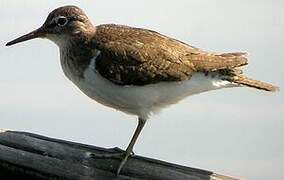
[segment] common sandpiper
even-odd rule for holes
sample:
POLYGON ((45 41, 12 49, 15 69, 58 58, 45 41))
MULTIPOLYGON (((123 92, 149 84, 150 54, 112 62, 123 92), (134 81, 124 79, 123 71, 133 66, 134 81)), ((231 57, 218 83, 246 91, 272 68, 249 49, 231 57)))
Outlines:
POLYGON ((122 160, 116 172, 118 175, 128 158, 132 153, 134 145, 142 129, 151 115, 157 113, 162 109, 170 105, 175 104, 186 97, 208 91, 225 88, 238 87, 249 87, 267 91, 276 91, 278 88, 274 85, 251 79, 242 74, 240 68, 248 63, 247 54, 242 52, 228 53, 213 53, 207 52, 175 39, 147 29, 131 27, 123 25, 106 24, 94 26, 83 11, 79 8, 75 6, 65 6, 56 9, 51 12, 44 23, 40 28, 16 39, 6 44, 8 46, 31 39, 38 38, 47 38, 56 44, 60 50, 60 61, 65 75, 88 96, 98 102, 104 105, 138 117, 138 125, 132 138, 125 152, 119 154, 103 156, 95 153, 93 157, 103 157, 105 158, 114 156, 121 157, 122 160))

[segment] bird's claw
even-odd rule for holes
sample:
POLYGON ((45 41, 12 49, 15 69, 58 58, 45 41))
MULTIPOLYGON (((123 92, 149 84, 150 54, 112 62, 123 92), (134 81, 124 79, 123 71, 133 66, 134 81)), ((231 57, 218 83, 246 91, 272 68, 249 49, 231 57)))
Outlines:
MULTIPOLYGON (((116 175, 119 175, 121 170, 127 161, 129 157, 131 157, 135 155, 133 151, 130 152, 124 151, 120 152, 114 153, 103 153, 105 154, 99 153, 92 153, 90 154, 91 158, 98 159, 113 158, 117 159, 121 159, 121 161, 118 168, 116 172, 116 175)), ((121 149, 120 149, 117 151, 121 151, 121 149)))
POLYGON ((91 158, 98 159, 110 158, 123 159, 124 155, 125 157, 125 152, 120 152, 116 153, 102 153, 104 154, 98 153, 91 153, 91 158))

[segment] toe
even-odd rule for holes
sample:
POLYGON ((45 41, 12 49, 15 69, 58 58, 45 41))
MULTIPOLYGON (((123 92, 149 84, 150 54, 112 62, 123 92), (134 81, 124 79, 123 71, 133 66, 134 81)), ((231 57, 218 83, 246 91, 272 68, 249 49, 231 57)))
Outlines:
POLYGON ((122 159, 125 155, 124 151, 123 153, 91 153, 91 158, 98 158, 96 159, 102 158, 100 159, 107 158, 115 158, 122 159))

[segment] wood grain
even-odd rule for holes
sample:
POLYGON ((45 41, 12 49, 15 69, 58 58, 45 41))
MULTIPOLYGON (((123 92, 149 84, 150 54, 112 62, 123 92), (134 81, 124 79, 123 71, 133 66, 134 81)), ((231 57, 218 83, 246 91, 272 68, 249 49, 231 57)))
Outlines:
POLYGON ((94 159, 90 157, 90 153, 114 153, 120 151, 118 148, 108 149, 72 142, 50 138, 25 132, 10 131, 0 130, 0 179, 59 179, 74 180, 78 179, 83 180, 91 180, 89 179, 104 180, 133 180, 144 179, 171 180, 175 179, 194 180, 236 180, 236 178, 220 175, 210 171, 187 167, 139 156, 135 156, 129 159, 129 160, 123 169, 120 176, 113 175, 119 163, 119 159, 94 159))

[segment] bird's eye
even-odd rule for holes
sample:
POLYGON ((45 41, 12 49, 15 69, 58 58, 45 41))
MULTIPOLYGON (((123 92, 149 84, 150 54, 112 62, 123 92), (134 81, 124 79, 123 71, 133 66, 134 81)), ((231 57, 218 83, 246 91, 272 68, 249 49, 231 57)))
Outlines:
POLYGON ((55 23, 59 26, 64 26, 68 23, 68 19, 67 18, 63 16, 60 16, 55 19, 55 23))

